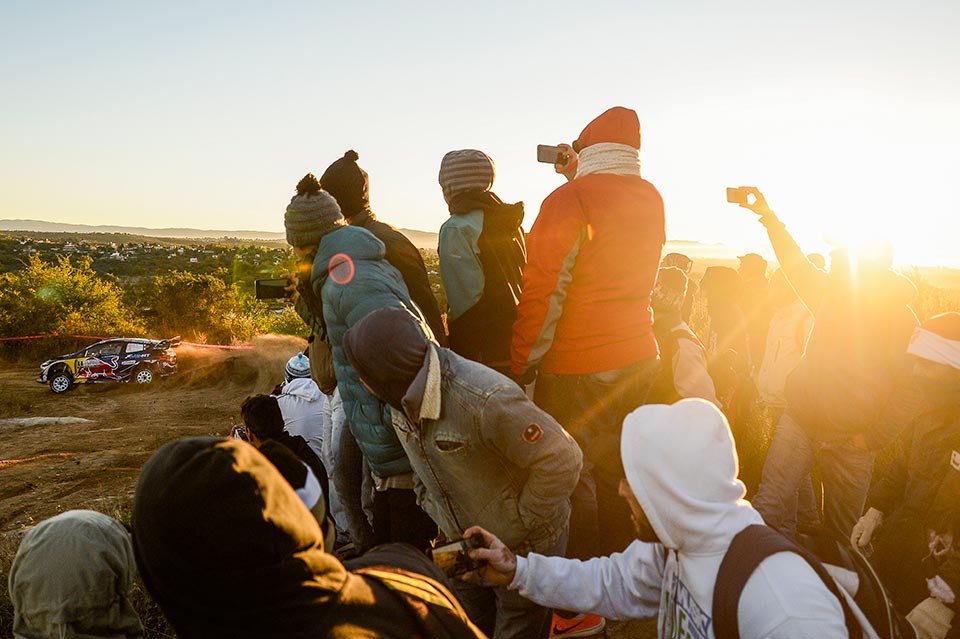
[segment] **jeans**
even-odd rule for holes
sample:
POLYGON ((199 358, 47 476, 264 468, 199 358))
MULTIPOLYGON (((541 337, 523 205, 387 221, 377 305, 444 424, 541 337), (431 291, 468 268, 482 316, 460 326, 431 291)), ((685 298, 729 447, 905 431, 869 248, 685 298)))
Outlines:
MULTIPOLYGON (((453 578, 453 589, 470 618, 487 636, 499 639, 547 639, 553 615, 551 609, 540 606, 523 597, 516 591, 503 586, 482 585, 462 581, 458 578, 453 578)), ((550 556, 564 555, 567 539, 566 529, 552 548, 534 549, 539 553, 550 556)))
POLYGON ((792 538, 796 536, 798 501, 798 494, 815 461, 819 463, 823 486, 824 531, 839 539, 849 539, 853 527, 862 513, 870 483, 875 453, 855 446, 851 442, 827 443, 813 439, 791 416, 788 408, 779 421, 765 461, 759 489, 753 503, 767 524, 792 538))
POLYGON ((650 358, 620 369, 585 375, 540 374, 536 382, 535 403, 558 421, 579 444, 583 453, 583 465, 579 483, 571 498, 570 530, 567 556, 582 559, 610 554, 624 550, 635 538, 629 507, 619 495, 619 481, 624 476, 620 453, 620 437, 624 417, 644 403, 650 387, 659 370, 659 358, 650 358))

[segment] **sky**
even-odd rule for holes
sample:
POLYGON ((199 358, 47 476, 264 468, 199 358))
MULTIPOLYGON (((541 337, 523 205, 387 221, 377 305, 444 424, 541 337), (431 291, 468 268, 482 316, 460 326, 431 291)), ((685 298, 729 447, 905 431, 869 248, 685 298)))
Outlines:
POLYGON ((281 231, 283 211, 299 179, 307 172, 318 174, 351 147, 370 176, 371 205, 380 218, 400 227, 436 231, 448 215, 436 178, 441 157, 451 149, 480 148, 498 164, 494 190, 506 201, 525 201, 529 229, 544 197, 563 182, 549 166, 536 163, 536 145, 573 141, 587 122, 612 105, 636 109, 643 129, 642 172, 665 197, 668 239, 717 242, 771 254, 762 228, 750 213, 725 202, 725 186, 757 185, 806 251, 826 251, 826 239, 868 235, 891 238, 900 263, 960 265, 960 1, 698 2, 684 0, 635 2, 299 2, 20 2, 0 1, 0 219, 24 218, 70 223, 281 231))

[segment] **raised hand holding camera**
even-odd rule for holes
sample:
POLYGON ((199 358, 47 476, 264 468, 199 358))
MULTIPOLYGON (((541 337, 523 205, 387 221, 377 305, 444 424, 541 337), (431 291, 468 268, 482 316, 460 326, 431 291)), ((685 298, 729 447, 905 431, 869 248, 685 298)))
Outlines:
POLYGON ((730 187, 726 189, 728 202, 736 204, 753 212, 762 217, 774 214, 769 207, 763 195, 757 187, 749 186, 741 186, 739 187, 730 187))

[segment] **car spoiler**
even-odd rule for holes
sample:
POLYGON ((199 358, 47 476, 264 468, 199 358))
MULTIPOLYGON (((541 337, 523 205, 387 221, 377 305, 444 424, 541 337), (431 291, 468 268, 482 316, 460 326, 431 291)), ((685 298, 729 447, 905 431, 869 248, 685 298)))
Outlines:
POLYGON ((165 339, 160 341, 157 346, 159 348, 175 348, 179 346, 181 342, 181 336, 178 335, 174 337, 165 339))

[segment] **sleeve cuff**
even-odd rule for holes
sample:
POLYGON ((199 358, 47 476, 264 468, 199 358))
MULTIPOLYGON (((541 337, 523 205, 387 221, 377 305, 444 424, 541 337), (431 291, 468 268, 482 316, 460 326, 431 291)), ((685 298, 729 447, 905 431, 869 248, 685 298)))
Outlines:
POLYGON ((511 590, 518 590, 526 577, 528 558, 521 556, 516 556, 516 565, 515 576, 507 588, 511 590))

